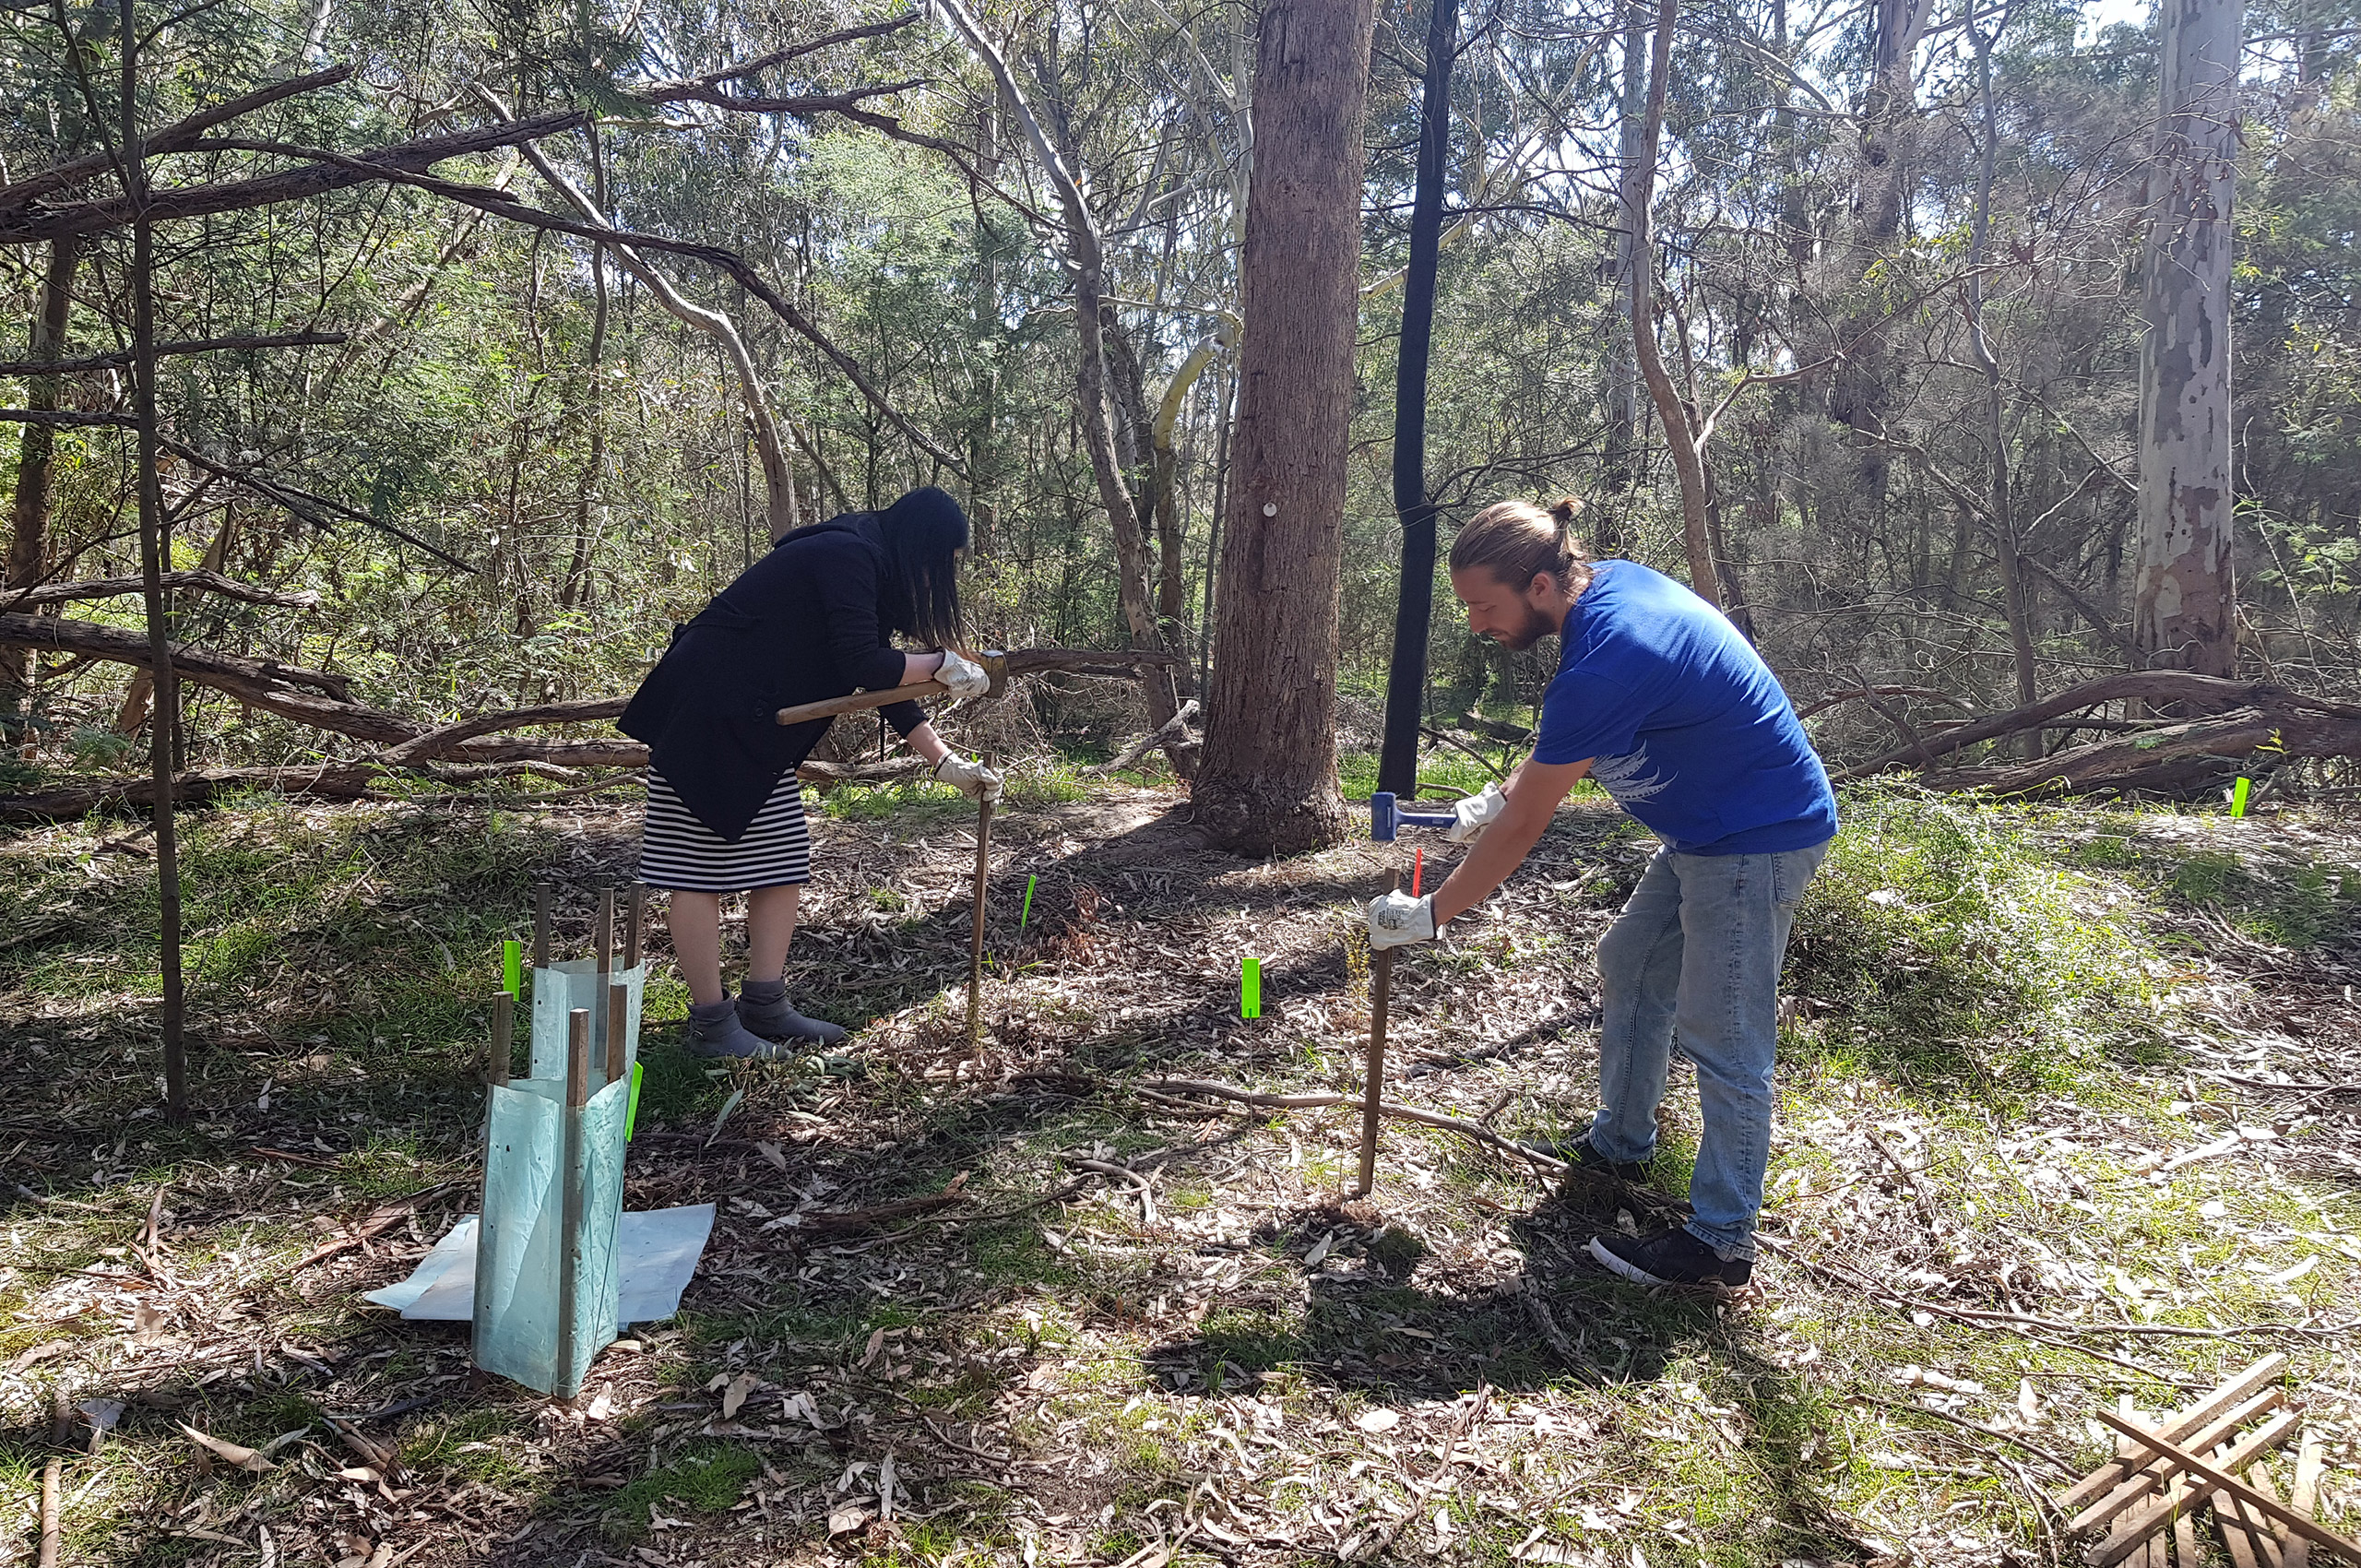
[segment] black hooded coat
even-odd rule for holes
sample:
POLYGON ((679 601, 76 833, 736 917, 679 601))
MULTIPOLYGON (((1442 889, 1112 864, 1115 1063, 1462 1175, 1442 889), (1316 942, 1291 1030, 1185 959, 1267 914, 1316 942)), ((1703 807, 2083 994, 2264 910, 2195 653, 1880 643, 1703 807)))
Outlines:
MULTIPOLYGON (((790 533, 674 633, 670 647, 644 681, 616 724, 620 731, 649 745, 652 764, 696 818, 726 841, 739 841, 781 777, 801 764, 825 735, 831 719, 780 727, 774 716, 782 707, 901 684, 904 656, 886 640, 907 610, 896 602, 880 523, 873 513, 846 514, 790 533)), ((906 738, 928 718, 916 702, 899 702, 878 710, 906 738)))

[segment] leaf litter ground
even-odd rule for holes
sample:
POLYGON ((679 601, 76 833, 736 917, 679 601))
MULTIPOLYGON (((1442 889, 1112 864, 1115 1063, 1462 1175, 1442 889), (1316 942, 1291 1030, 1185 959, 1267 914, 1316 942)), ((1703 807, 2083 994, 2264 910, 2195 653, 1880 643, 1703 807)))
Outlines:
MULTIPOLYGON (((1083 801, 1019 802, 995 821, 986 1052, 969 1057, 962 997, 974 823, 961 805, 910 790, 833 802, 789 981, 799 1003, 862 1028, 840 1054, 764 1067, 694 1063, 669 1046, 678 987, 657 986, 632 1206, 715 1201, 722 1218, 682 1314, 608 1350, 573 1408, 470 1372, 461 1326, 405 1324, 355 1296, 401 1277, 472 1200, 481 1003, 538 876, 559 882, 561 942, 587 939, 592 886, 629 877, 632 814, 421 802, 351 809, 258 802, 191 819, 194 1127, 155 1118, 151 862, 118 823, 23 832, 0 846, 11 1105, 0 1113, 7 1234, 0 1264, 0 1562, 31 1559, 40 1469, 65 1434, 66 1562, 889 1563, 2057 1562, 2070 1554, 2044 1500, 2109 1448, 2083 1410, 2125 1392, 2158 1409, 2273 1348, 2330 1446, 2329 1521, 2355 1521, 2355 1117, 2361 1114, 2361 835, 2329 820, 1986 808, 1866 792, 1798 922, 1759 1291, 1728 1304, 1629 1289, 1585 1261, 1590 1233, 1658 1222, 1667 1199, 1558 1195, 1515 1161, 1439 1129, 1389 1123, 1374 1194, 1350 1201, 1357 1112, 1257 1111, 1147 1087, 1175 1077, 1292 1094, 1357 1087, 1368 968, 1351 912, 1407 854, 1364 843, 1275 864, 1205 850, 1170 793, 1110 784, 1083 801), (1238 960, 1263 959, 1264 1016, 1237 1016, 1238 960)), ((1507 895, 1396 968, 1392 1098, 1515 1134, 1579 1130, 1595 1080, 1595 941, 1643 865, 1649 842, 1595 798, 1568 808, 1507 895)), ((1693 1078, 1676 1070, 1660 1182, 1677 1194, 1696 1134, 1693 1078)))

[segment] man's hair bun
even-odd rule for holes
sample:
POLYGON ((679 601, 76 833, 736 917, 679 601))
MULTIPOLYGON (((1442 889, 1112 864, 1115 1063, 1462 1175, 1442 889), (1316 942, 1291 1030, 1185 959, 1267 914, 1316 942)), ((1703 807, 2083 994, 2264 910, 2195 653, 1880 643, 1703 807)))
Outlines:
POLYGON ((1548 509, 1550 516, 1560 528, 1571 529, 1576 518, 1584 508, 1585 503, 1578 496, 1567 495, 1551 504, 1548 509))

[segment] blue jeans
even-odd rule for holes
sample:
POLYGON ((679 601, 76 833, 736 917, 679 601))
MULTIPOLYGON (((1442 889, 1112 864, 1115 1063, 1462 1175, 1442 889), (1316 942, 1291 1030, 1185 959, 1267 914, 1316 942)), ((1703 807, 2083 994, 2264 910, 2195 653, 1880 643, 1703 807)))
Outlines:
POLYGON ((1767 1163, 1773 1111, 1778 982, 1796 908, 1829 846, 1777 852, 1703 857, 1661 849, 1598 947, 1603 1007, 1599 1070, 1602 1106, 1588 1134, 1595 1151, 1616 1162, 1635 1162, 1651 1158, 1674 1039, 1696 1066, 1703 1129, 1690 1193, 1693 1215, 1686 1229, 1726 1259, 1750 1257, 1767 1163))

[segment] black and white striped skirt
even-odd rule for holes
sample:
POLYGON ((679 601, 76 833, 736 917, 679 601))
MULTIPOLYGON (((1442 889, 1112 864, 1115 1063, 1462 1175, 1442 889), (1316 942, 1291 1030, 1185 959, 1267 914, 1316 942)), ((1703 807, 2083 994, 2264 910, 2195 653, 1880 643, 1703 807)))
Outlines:
POLYGON ((792 768, 783 775, 742 837, 735 844, 722 839, 690 812, 661 775, 651 767, 638 876, 643 883, 665 890, 726 893, 810 882, 810 838, 803 807, 801 781, 792 768))

